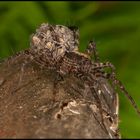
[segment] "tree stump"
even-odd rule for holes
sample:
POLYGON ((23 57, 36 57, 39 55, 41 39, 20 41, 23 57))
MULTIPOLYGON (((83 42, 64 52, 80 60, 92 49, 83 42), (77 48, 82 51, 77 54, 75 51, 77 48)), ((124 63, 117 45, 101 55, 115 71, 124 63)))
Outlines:
MULTIPOLYGON (((54 81, 56 76, 56 72, 48 70, 45 68, 40 68, 36 63, 32 62, 24 55, 19 55, 21 56, 16 56, 4 61, 0 65, 0 138, 120 138, 118 130, 118 114, 113 121, 108 117, 104 117, 104 122, 109 132, 108 134, 100 121, 101 115, 99 109, 96 104, 92 94, 88 86, 82 81, 78 79, 71 75, 66 76, 63 81, 58 82, 58 84, 54 86, 54 81), (29 62, 24 65, 25 59, 29 62)), ((115 102, 119 102, 118 101, 117 95, 112 95, 115 96, 115 102)), ((112 106, 111 110, 115 110, 117 107, 113 105, 112 106)))

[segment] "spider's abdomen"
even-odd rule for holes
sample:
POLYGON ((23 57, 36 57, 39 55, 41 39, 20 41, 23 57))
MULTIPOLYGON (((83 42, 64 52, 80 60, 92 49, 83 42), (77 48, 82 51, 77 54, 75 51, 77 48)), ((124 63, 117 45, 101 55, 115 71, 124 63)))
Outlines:
POLYGON ((68 52, 75 51, 79 50, 78 49, 79 42, 79 38, 78 34, 79 34, 78 30, 77 30, 60 25, 51 25, 47 23, 43 23, 36 31, 36 33, 31 36, 31 40, 30 45, 31 43, 31 49, 34 50, 35 53, 42 53, 41 55, 43 55, 43 52, 46 50, 48 50, 52 53, 52 57, 56 59, 62 58, 66 51, 68 52))

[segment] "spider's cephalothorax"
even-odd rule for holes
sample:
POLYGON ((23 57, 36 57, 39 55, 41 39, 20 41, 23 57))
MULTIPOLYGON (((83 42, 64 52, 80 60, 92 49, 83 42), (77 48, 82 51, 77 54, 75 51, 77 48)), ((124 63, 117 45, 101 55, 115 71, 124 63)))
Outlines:
POLYGON ((78 29, 70 27, 68 27, 60 25, 51 25, 47 23, 48 24, 43 23, 36 31, 36 33, 32 35, 31 40, 31 50, 38 55, 43 56, 46 54, 46 51, 51 53, 53 59, 57 60, 62 57, 65 53, 66 51, 68 52, 72 51, 76 51, 78 50, 79 40, 79 33, 78 29))

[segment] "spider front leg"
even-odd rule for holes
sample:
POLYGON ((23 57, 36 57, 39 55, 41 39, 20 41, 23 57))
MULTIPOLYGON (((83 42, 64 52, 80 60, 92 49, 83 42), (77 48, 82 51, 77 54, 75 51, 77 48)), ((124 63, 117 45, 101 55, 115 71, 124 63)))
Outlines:
POLYGON ((78 27, 74 26, 69 26, 67 27, 73 31, 74 41, 74 47, 75 48, 71 47, 72 50, 70 51, 75 50, 73 51, 78 51, 79 50, 78 46, 79 48, 79 31, 78 27))
POLYGON ((140 111, 137 105, 131 95, 129 95, 128 91, 127 91, 121 81, 116 78, 115 73, 114 73, 110 76, 110 80, 112 80, 112 82, 115 86, 119 86, 118 87, 121 91, 121 92, 125 94, 125 95, 129 100, 132 105, 140 117, 140 111))
POLYGON ((102 104, 100 100, 100 98, 98 94, 98 89, 99 91, 98 87, 99 89, 98 85, 98 81, 89 75, 85 75, 85 73, 79 72, 78 72, 74 74, 77 78, 79 78, 86 83, 89 87, 92 93, 92 95, 93 95, 99 109, 99 112, 101 116, 101 120, 99 120, 98 119, 94 114, 94 116, 96 120, 98 120, 98 121, 100 125, 105 132, 110 135, 110 133, 107 128, 104 122, 103 111, 102 104))
POLYGON ((57 99, 55 97, 57 93, 58 88, 58 84, 62 81, 64 81, 63 76, 59 73, 57 71, 56 76, 53 83, 53 97, 54 95, 53 100, 54 101, 57 99))
POLYGON ((115 69, 114 65, 109 62, 104 62, 106 63, 92 63, 92 65, 90 69, 89 68, 89 73, 90 73, 95 76, 97 77, 101 77, 106 78, 111 76, 109 75, 113 75, 111 74, 115 73, 115 69), (112 71, 109 73, 105 72, 104 68, 108 68, 112 71))
POLYGON ((85 52, 89 57, 90 55, 90 59, 91 58, 93 54, 94 58, 95 62, 99 62, 99 58, 98 53, 96 49, 96 43, 94 41, 90 41, 85 51, 85 52))

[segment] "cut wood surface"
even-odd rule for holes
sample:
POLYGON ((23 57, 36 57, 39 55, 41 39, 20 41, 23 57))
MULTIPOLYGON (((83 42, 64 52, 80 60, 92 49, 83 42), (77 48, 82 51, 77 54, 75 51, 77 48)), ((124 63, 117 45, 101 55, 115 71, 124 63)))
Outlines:
MULTIPOLYGON (((57 85, 54 85, 54 81, 56 76, 56 72, 45 68, 40 68, 36 63, 32 62, 24 55, 19 55, 21 56, 16 56, 4 61, 0 65, 0 138, 119 138, 120 136, 118 130, 118 114, 115 119, 111 120, 108 114, 104 114, 104 122, 109 133, 107 133, 101 122, 101 115, 99 109, 96 104, 93 94, 94 94, 84 82, 78 79, 71 75, 68 75, 64 77, 63 81, 58 82, 57 85), (25 59, 29 62, 24 65, 25 59)), ((110 107, 110 111, 115 110, 117 108, 113 103, 111 109, 110 107)), ((113 94, 115 96, 115 102, 119 102, 117 96, 113 94)))

